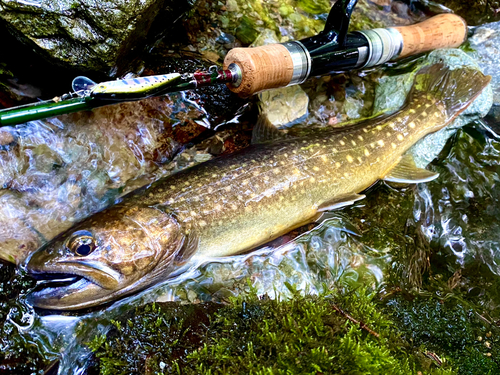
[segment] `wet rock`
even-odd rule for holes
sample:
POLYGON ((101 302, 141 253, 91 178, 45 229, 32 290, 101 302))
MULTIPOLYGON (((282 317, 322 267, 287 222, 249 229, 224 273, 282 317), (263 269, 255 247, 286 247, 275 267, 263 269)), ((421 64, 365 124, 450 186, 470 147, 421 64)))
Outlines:
POLYGON ((468 0, 441 0, 440 3, 451 9, 457 14, 464 18, 469 25, 480 25, 486 22, 491 22, 499 19, 500 17, 499 13, 500 3, 498 0, 476 0, 472 1, 468 0))
MULTIPOLYGON (((304 119, 308 112, 309 97, 299 85, 285 87, 262 92, 258 95, 260 102, 261 113, 265 114, 271 123, 278 127, 283 127, 292 125, 299 121, 304 119)), ((279 42, 276 37, 276 34, 271 30, 265 29, 257 38, 251 46, 260 46, 279 42)))
POLYGON ((156 26, 160 23, 169 27, 191 6, 188 1, 140 0, 107 2, 103 1, 88 1, 60 0, 56 2, 47 0, 33 2, 1 0, 0 5, 0 19, 7 24, 9 31, 31 49, 35 49, 42 55, 58 65, 71 66, 86 71, 102 71, 111 76, 125 72, 131 63, 148 43, 155 40, 161 30, 156 26))
POLYGON ((259 94, 259 98, 261 102, 261 112, 266 115, 270 122, 279 128, 290 126, 299 121, 303 120, 307 116, 309 99, 306 93, 298 85, 267 91, 259 94))
POLYGON ((491 86, 493 91, 493 101, 495 105, 500 105, 500 22, 496 22, 483 25, 475 29, 473 36, 469 40, 470 46, 473 50, 470 55, 474 56, 478 64, 484 73, 492 76, 491 86))
POLYGON ((0 147, 8 145, 13 143, 15 139, 13 135, 9 132, 5 130, 0 130, 0 147))
MULTIPOLYGON (((423 65, 441 62, 453 69, 462 66, 472 67, 481 70, 477 62, 471 57, 464 52, 458 49, 443 49, 431 52, 425 59, 421 61, 413 72, 402 75, 390 76, 382 77, 379 81, 379 85, 376 90, 376 94, 374 106, 374 113, 381 113, 399 109, 403 104, 413 83, 414 77, 416 73, 423 65)), ((461 115, 445 128, 435 133, 428 135, 413 146, 410 150, 414 157, 417 166, 423 168, 436 158, 450 137, 461 127, 473 121, 485 117, 491 108, 493 97, 491 86, 488 86, 479 96, 461 115)))

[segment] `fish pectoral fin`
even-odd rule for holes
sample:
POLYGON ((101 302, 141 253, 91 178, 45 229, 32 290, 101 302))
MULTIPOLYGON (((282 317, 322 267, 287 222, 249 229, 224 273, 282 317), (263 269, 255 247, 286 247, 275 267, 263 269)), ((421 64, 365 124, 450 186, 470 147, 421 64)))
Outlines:
POLYGON ((318 207, 318 212, 322 212, 331 210, 336 209, 350 205, 361 199, 365 198, 365 195, 352 193, 350 194, 346 194, 338 197, 333 200, 325 202, 318 207))
POLYGON ((196 251, 197 251, 199 243, 199 236, 192 234, 188 234, 185 236, 185 240, 182 246, 175 256, 174 260, 174 264, 177 266, 182 265, 189 261, 196 251))
POLYGON ((400 162, 385 175, 382 179, 385 181, 399 183, 417 183, 428 182, 433 180, 437 178, 440 174, 420 168, 416 167, 413 157, 409 154, 405 154, 402 158, 400 162))
POLYGON ((261 114, 258 119, 256 124, 253 129, 251 144, 260 144, 278 140, 285 139, 287 134, 279 130, 270 122, 266 115, 261 114))

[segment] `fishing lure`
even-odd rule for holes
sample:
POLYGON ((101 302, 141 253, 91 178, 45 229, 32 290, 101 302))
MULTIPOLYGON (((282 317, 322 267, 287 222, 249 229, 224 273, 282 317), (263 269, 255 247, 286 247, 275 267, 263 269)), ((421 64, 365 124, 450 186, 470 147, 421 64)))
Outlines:
POLYGON ((72 83, 72 87, 75 92, 81 92, 94 98, 106 100, 114 100, 118 101, 127 100, 137 100, 152 96, 160 95, 164 92, 181 78, 181 74, 176 73, 159 75, 126 79, 96 83, 88 78, 83 76, 76 77, 72 83))

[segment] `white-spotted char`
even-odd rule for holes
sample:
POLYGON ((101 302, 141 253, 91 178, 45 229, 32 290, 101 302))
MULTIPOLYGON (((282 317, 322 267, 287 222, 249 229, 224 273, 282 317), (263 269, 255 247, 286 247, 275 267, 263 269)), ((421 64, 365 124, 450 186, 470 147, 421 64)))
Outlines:
MULTIPOLYGON (((405 152, 421 138, 446 126, 475 99, 492 78, 472 69, 448 70, 437 64, 421 70, 405 105, 395 114, 368 120, 345 128, 313 131, 301 137, 285 138, 254 145, 240 152, 208 161, 168 178, 160 180, 125 197, 122 202, 101 212, 82 222, 38 252, 29 260, 28 269, 34 275, 52 274, 77 275, 83 277, 85 282, 38 292, 32 295, 33 304, 45 308, 74 309, 96 305, 133 292, 178 273, 189 259, 203 259, 241 253, 273 239, 300 225, 313 221, 323 211, 349 205, 365 196, 359 194, 380 179, 398 182, 425 182, 437 177, 435 173, 415 167, 405 152)), ((254 133, 273 135, 273 131, 262 118, 254 133)))

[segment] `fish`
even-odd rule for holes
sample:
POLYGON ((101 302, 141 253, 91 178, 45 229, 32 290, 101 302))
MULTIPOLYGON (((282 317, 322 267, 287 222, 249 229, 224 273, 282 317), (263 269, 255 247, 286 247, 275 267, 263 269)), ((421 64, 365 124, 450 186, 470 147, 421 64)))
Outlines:
POLYGON ((312 131, 300 136, 284 136, 261 117, 254 129, 253 145, 239 152, 219 157, 155 182, 128 195, 114 205, 84 220, 34 253, 27 264, 27 271, 35 278, 57 281, 43 283, 29 295, 29 302, 39 308, 62 310, 76 310, 108 303, 179 275, 194 261, 243 253, 272 240, 304 224, 316 221, 325 212, 350 205, 365 197, 362 192, 380 180, 402 183, 418 183, 431 181, 437 177, 436 173, 418 167, 406 151, 423 137, 444 127, 466 109, 488 84, 492 78, 468 67, 452 70, 439 63, 421 69, 417 74, 412 88, 403 107, 393 114, 377 117, 342 128, 312 131))

